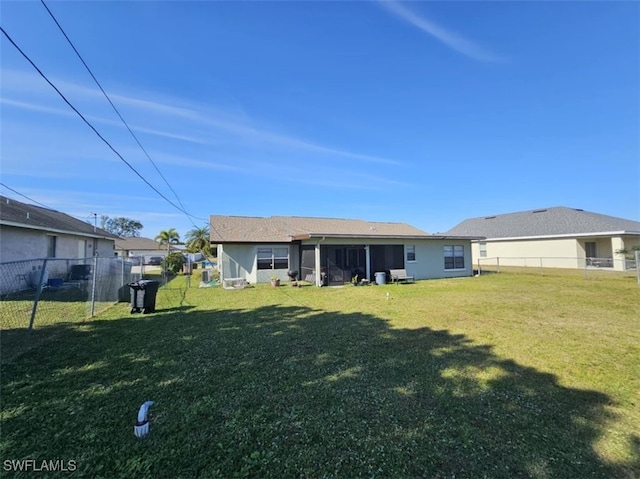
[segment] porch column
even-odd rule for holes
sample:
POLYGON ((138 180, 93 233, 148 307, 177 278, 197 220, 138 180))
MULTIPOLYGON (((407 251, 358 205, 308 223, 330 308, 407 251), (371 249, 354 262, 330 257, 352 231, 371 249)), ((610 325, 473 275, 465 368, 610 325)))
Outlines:
POLYGON ((322 286, 321 279, 321 263, 320 246, 320 242, 317 242, 315 248, 315 282, 318 287, 322 286))
POLYGON ((366 270, 366 279, 371 280, 370 258, 370 249, 369 245, 365 245, 365 252, 366 258, 365 262, 366 270))
POLYGON ((615 251, 624 249, 624 241, 622 237, 615 237, 615 236, 611 238, 613 265, 614 270, 625 271, 625 259, 626 261, 625 255, 616 254, 615 251))

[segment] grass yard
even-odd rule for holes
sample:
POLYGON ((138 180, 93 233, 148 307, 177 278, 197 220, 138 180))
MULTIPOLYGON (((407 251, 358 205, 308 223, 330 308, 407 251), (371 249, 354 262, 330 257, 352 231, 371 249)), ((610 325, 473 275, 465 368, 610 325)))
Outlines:
POLYGON ((44 326, 39 333, 51 338, 19 356, 2 360, 2 404, 0 453, 4 477, 34 477, 33 472, 9 473, 5 461, 22 459, 75 461, 75 477, 195 478, 383 477, 400 478, 640 478, 640 288, 634 278, 609 275, 591 279, 560 275, 548 276, 503 273, 455 280, 422 281, 415 284, 335 288, 257 286, 239 291, 179 288, 185 278, 178 278, 158 293, 157 314, 131 315, 127 304, 119 304, 87 323, 44 326), (142 440, 132 434, 137 409, 146 400, 156 401, 150 410, 150 435, 142 440))

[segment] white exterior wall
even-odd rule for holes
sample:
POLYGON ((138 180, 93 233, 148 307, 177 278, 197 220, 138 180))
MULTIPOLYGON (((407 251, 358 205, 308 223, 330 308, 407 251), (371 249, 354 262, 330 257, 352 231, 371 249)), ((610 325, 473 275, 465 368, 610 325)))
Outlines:
POLYGON ((405 253, 405 268, 408 274, 415 276, 416 279, 433 279, 442 278, 465 277, 473 276, 473 269, 471 245, 469 240, 425 240, 418 242, 414 242, 408 241, 404 244, 416 244, 416 262, 406 262, 406 250, 405 253), (464 269, 449 270, 445 270, 444 265, 444 246, 453 246, 463 245, 464 249, 464 269))
MULTIPOLYGON (((405 246, 404 257, 407 274, 415 277, 416 280, 472 276, 473 269, 470 240, 411 239, 366 239, 332 238, 328 240, 320 241, 320 246, 335 245, 401 245, 405 246), (463 245, 464 249, 465 268, 458 270, 444 270, 444 246, 463 245), (416 260, 412 262, 406 261, 407 253, 406 248, 409 244, 415 246, 416 260)), ((301 243, 305 245, 316 245, 319 240, 308 240, 301 243)), ((375 271, 371 271, 372 276, 375 271)))
MULTIPOLYGON (((472 276, 473 266, 471 254, 471 244, 469 240, 430 240, 417 239, 411 240, 367 239, 359 240, 351 238, 332 238, 330 242, 326 240, 319 243, 321 246, 334 245, 385 245, 392 244, 415 245, 416 261, 406 262, 406 248, 404 255, 407 273, 414 276, 416 280, 472 276), (444 246, 459 245, 464 246, 465 268, 456 270, 444 270, 444 246)), ((289 281, 288 270, 297 270, 300 274, 299 253, 299 246, 295 244, 268 244, 226 244, 218 246, 218 266, 222 279, 235 278, 244 278, 250 283, 268 283, 272 275, 276 275, 283 281, 289 281), (257 270, 257 254, 258 248, 265 247, 289 247, 289 268, 274 270, 257 270)), ((302 245, 314 245, 319 244, 317 239, 303 241, 302 245)))
POLYGON ((43 232, 2 225, 0 228, 0 262, 16 261, 35 258, 42 258, 47 256, 47 246, 46 239, 43 232))
POLYGON ((246 244, 226 244, 218 246, 219 258, 219 266, 221 279, 236 278, 245 278, 249 283, 256 283, 256 251, 254 245, 246 244))
POLYGON ((289 281, 288 270, 299 270, 299 249, 298 245, 277 243, 271 244, 264 244, 230 244, 218 245, 218 268, 223 279, 234 278, 244 278, 250 283, 266 283, 270 282, 273 275, 277 275, 281 281, 289 281), (289 248, 289 268, 273 270, 257 270, 257 256, 258 248, 289 248))
POLYGON ((0 229, 0 262, 5 262, 48 257, 48 236, 56 236, 56 243, 55 258, 69 258, 90 257, 94 256, 94 249, 98 250, 98 255, 104 257, 114 257, 114 240, 96 239, 89 237, 58 233, 48 233, 43 231, 7 226, 2 225, 0 229), (79 253, 83 251, 84 255, 79 253))

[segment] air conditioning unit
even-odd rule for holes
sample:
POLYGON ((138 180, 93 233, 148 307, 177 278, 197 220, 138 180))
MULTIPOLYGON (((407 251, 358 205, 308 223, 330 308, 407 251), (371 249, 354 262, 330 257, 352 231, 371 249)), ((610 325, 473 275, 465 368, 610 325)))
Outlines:
POLYGON ((211 280, 211 271, 209 270, 202 270, 202 274, 201 279, 202 282, 210 282, 211 280))

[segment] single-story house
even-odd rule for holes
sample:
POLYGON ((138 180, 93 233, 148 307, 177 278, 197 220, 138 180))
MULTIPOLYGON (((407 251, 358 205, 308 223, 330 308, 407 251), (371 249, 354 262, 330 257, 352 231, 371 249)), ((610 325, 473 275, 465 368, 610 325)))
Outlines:
POLYGON ((212 246, 218 246, 218 266, 222 279, 241 278, 250 283, 260 283, 269 282, 272 275, 287 281, 289 271, 297 271, 299 279, 311 282, 317 285, 338 285, 350 282, 356 275, 361 279, 375 280, 376 273, 388 272, 393 269, 403 269, 417 280, 423 279, 471 276, 473 272, 471 261, 471 237, 455 235, 431 235, 406 223, 371 222, 362 220, 275 216, 269 217, 248 217, 211 215, 210 220, 210 238, 212 246))
POLYGON ((0 262, 18 261, 39 258, 84 258, 96 256, 113 257, 117 236, 64 213, 38 206, 24 203, 0 195, 0 262))
POLYGON ((83 277, 91 270, 86 259, 96 256, 113 258, 115 235, 61 212, 17 201, 0 195, 0 263, 2 267, 0 278, 0 293, 19 291, 34 284, 42 278, 65 277, 72 268, 81 268, 75 273, 83 277), (49 260, 45 272, 40 272, 45 259, 49 260))
POLYGON ((618 270, 626 269, 629 263, 619 251, 625 250, 631 251, 634 246, 640 246, 640 222, 605 215, 567 207, 553 207, 519 212, 466 219, 445 233, 451 235, 471 235, 485 238, 471 242, 474 261, 480 261, 480 266, 498 258, 501 265, 523 265, 523 260, 529 259, 529 266, 537 265, 539 261, 549 267, 569 268, 602 267, 618 270))
MULTIPOLYGON (((165 257, 168 253, 166 245, 162 245, 152 239, 143 237, 128 237, 126 238, 118 238, 115 242, 115 249, 116 255, 125 259, 130 258, 137 258, 144 257, 146 262, 151 257, 165 257)), ((177 251, 183 252, 184 246, 180 245, 170 245, 170 252, 177 251)))

